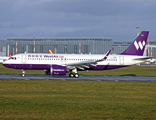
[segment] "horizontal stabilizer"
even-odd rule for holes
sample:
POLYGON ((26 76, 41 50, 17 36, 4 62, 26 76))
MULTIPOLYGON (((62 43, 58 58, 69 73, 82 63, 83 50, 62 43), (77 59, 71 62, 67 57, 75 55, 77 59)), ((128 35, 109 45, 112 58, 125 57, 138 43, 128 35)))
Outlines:
POLYGON ((145 57, 141 58, 137 58, 132 60, 137 60, 144 61, 150 59, 152 59, 152 57, 145 57))

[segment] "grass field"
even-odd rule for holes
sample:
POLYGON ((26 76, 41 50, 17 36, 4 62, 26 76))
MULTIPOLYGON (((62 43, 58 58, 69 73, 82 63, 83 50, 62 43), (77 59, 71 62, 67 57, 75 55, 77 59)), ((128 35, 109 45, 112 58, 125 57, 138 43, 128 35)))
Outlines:
POLYGON ((28 81, 24 80, 0 80, 0 119, 62 119, 108 119, 143 119, 156 119, 156 83, 148 82, 119 82, 97 81, 44 81, 32 80, 28 81))
MULTIPOLYGON (((104 81, 70 81, 40 80, 0 80, 0 119, 11 119, 15 120, 20 119, 31 119, 35 120, 40 119, 49 120, 47 119, 62 120, 82 120, 86 119, 88 120, 93 119, 104 120, 102 119, 117 120, 126 120, 124 119, 133 120, 131 119, 147 120, 156 119, 156 82, 124 82, 120 81, 116 82, 104 81)), ((80 72, 80 74, 85 74, 108 75, 133 75, 140 76, 138 75, 151 76, 155 76, 156 66, 132 66, 120 69, 98 72, 94 71, 84 72, 80 72)), ((0 64, 0 74, 21 74, 21 70, 16 70, 5 68, 0 64)), ((44 71, 34 71, 28 70, 26 74, 44 74, 44 71)))

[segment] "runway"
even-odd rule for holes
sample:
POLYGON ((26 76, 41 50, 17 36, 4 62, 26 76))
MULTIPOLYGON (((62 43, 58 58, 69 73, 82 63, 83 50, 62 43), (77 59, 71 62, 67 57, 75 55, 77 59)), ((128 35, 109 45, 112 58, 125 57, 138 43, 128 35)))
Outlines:
POLYGON ((61 76, 43 75, 38 75, 28 74, 27 73, 25 77, 23 77, 19 74, 0 74, 0 79, 6 80, 10 79, 15 80, 69 80, 84 81, 139 81, 152 82, 156 82, 156 77, 152 77, 138 76, 105 76, 95 75, 97 76, 93 75, 80 75, 79 78, 71 78, 67 75, 61 76))

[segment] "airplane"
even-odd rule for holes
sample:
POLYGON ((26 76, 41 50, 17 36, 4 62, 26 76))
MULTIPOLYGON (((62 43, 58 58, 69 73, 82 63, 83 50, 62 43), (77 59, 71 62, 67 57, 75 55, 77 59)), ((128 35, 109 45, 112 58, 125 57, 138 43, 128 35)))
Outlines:
POLYGON ((79 76, 78 71, 87 70, 107 70, 119 68, 137 64, 141 63, 150 59, 151 58, 147 56, 143 56, 144 51, 146 44, 149 32, 150 31, 142 31, 140 34, 131 44, 124 52, 118 55, 109 55, 111 51, 110 49, 105 55, 101 54, 48 54, 32 53, 28 53, 18 54, 14 55, 4 62, 3 63, 4 66, 9 68, 18 69, 22 69, 22 75, 24 78, 25 74, 25 70, 29 69, 32 70, 36 69, 37 70, 45 70, 45 74, 56 75, 66 75, 66 73, 69 73, 69 77, 73 77, 78 78, 79 76))
POLYGON ((10 58, 12 55, 12 53, 10 53, 8 57, 6 56, 0 56, 0 63, 2 63, 6 60, 10 58))

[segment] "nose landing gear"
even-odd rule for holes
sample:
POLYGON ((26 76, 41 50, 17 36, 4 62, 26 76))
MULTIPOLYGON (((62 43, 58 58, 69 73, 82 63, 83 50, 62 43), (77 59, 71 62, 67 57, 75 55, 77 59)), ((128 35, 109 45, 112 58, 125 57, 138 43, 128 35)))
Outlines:
POLYGON ((25 77, 25 71, 26 70, 22 69, 22 75, 20 76, 25 77))

